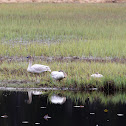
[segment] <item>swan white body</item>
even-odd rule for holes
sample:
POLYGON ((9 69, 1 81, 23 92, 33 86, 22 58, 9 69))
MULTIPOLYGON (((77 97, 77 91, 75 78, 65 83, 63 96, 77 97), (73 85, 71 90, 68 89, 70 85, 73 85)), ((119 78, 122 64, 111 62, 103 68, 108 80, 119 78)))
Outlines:
POLYGON ((51 72, 51 70, 48 66, 37 64, 33 64, 35 65, 29 65, 27 69, 28 72, 35 73, 42 73, 47 71, 51 72))
POLYGON ((44 93, 40 91, 39 91, 32 91, 32 94, 35 95, 40 95, 44 93))
POLYGON ((61 80, 67 76, 66 73, 65 73, 62 71, 52 71, 51 73, 51 77, 56 80, 61 80))
POLYGON ((53 96, 52 95, 50 99, 53 104, 62 104, 66 101, 66 97, 62 97, 54 95, 53 96))
POLYGON ((29 59, 29 64, 27 70, 29 72, 34 73, 38 73, 39 74, 47 71, 51 72, 51 68, 50 70, 49 66, 42 65, 40 64, 36 64, 32 65, 31 56, 29 59))
POLYGON ((92 74, 91 77, 96 78, 102 78, 104 76, 102 74, 96 73, 97 74, 92 74))

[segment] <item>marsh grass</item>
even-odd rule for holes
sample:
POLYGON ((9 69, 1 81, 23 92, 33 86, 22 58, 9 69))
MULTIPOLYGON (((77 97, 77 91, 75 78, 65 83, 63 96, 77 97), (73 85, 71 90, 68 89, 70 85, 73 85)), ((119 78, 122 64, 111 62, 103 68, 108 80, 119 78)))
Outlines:
MULTIPOLYGON (((21 56, 26 56, 30 55, 35 56, 45 56, 56 57, 60 56, 65 57, 69 56, 101 58, 103 57, 116 58, 126 58, 126 21, 125 23, 126 17, 126 4, 56 4, 44 3, 40 4, 36 3, 30 4, 0 4, 0 57, 21 56)), ((78 62, 72 61, 61 62, 53 61, 55 62, 36 61, 36 63, 44 64, 49 65, 52 70, 64 70, 68 74, 68 78, 65 79, 60 83, 52 80, 49 73, 43 74, 38 76, 31 74, 26 71, 28 63, 15 61, 16 62, 9 62, 2 60, 0 67, 0 81, 11 82, 15 82, 15 80, 20 82, 24 82, 34 83, 33 85, 29 84, 29 86, 34 86, 67 87, 72 88, 85 89, 91 87, 105 87, 109 88, 114 87, 121 89, 126 88, 126 65, 122 64, 107 62, 109 63, 101 63, 77 61, 78 62), (98 72, 104 75, 104 78, 100 79, 94 79, 90 77, 90 75, 97 72, 98 72), (105 86, 109 84, 111 86, 105 86)))
POLYGON ((37 63, 50 66, 50 67, 52 71, 59 70, 63 70, 67 73, 68 77, 61 81, 62 82, 55 81, 50 77, 50 73, 48 72, 43 74, 37 75, 30 73, 27 72, 27 70, 28 62, 24 61, 25 62, 10 62, 4 61, 2 65, 1 63, 0 74, 0 80, 3 81, 13 81, 17 80, 18 81, 31 82, 35 84, 34 86, 38 85, 39 86, 58 87, 66 87, 76 89, 81 89, 85 90, 86 89, 95 87, 100 88, 104 88, 108 83, 110 86, 106 88, 111 88, 111 85, 121 90, 122 89, 126 88, 126 66, 125 64, 109 63, 97 63, 93 62, 89 63, 80 61, 74 62, 76 61, 70 62, 71 61, 65 62, 49 62, 41 61, 37 60, 32 64, 37 63), (104 77, 99 79, 91 78, 91 74, 95 73, 98 72, 101 74, 103 74, 104 77))
POLYGON ((2 43, 0 47, 1 55, 2 56, 23 56, 32 55, 30 54, 37 56, 42 56, 40 55, 47 56, 78 56, 80 57, 85 56, 90 57, 88 56, 97 57, 106 57, 121 58, 125 58, 126 50, 125 41, 123 40, 107 40, 109 41, 101 40, 89 40, 86 42, 85 42, 81 40, 77 40, 79 41, 72 40, 74 41, 69 41, 58 43, 49 43, 51 44, 45 43, 40 43, 36 42, 25 45, 19 44, 11 44, 10 46, 8 42, 8 44, 4 44, 2 43))
POLYGON ((125 15, 126 11, 126 4, 49 4, 44 3, 40 4, 35 3, 31 4, 0 4, 0 41, 1 39, 0 54, 2 56, 26 56, 29 54, 38 56, 42 55, 49 56, 80 56, 78 57, 84 56, 89 57, 87 56, 100 57, 114 57, 125 58, 126 50, 126 34, 125 36, 126 31, 125 26, 126 28, 126 21, 125 23, 126 17, 125 15))

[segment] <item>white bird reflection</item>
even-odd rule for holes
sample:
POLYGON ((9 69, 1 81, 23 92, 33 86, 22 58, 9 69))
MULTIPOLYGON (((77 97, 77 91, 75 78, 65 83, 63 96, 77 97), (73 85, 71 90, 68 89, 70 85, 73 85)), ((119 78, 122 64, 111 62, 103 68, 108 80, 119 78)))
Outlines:
POLYGON ((61 104, 65 103, 66 99, 66 97, 61 97, 57 95, 53 95, 53 97, 52 95, 50 99, 51 103, 56 104, 61 104))
POLYGON ((35 95, 40 95, 44 93, 42 91, 32 90, 28 90, 28 100, 26 102, 29 104, 31 104, 32 100, 32 96, 35 95))

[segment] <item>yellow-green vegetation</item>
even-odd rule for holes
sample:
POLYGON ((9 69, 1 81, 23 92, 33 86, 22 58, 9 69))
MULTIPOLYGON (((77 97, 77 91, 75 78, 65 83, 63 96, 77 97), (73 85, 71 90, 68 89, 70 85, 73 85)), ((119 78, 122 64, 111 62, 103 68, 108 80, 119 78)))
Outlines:
POLYGON ((50 90, 48 93, 50 98, 53 94, 54 94, 65 97, 68 99, 70 98, 76 105, 81 105, 86 103, 88 99, 88 102, 92 103, 96 101, 97 100, 99 100, 101 103, 106 105, 111 103, 115 104, 119 104, 120 103, 125 104, 126 102, 126 93, 122 92, 116 92, 113 94, 106 94, 103 92, 94 91, 90 92, 84 91, 85 92, 76 91, 78 92, 72 91, 52 91, 50 92, 50 90), (80 104, 81 103, 83 104, 80 104))
POLYGON ((0 7, 0 45, 1 43, 0 50, 0 56, 12 56, 16 55, 19 56, 26 56, 29 54, 39 56, 37 55, 54 56, 84 56, 89 57, 87 56, 100 57, 113 57, 126 58, 126 28, 126 15, 125 17, 126 11, 126 4, 66 4, 36 3, 31 4, 1 4, 0 7))
POLYGON ((41 55, 48 56, 78 56, 80 57, 84 56, 89 57, 89 56, 98 57, 108 57, 125 58, 126 50, 126 41, 122 40, 101 40, 91 40, 84 42, 86 41, 78 40, 72 40, 74 41, 69 41, 58 43, 50 43, 52 44, 44 43, 39 43, 35 42, 30 44, 25 45, 19 44, 9 45, 9 43, 7 44, 1 44, 0 49, 0 51, 1 55, 6 56, 4 55, 11 56, 15 56, 13 55, 20 56, 26 56, 32 54, 32 55, 41 56, 41 55))
MULTIPOLYGON (((1 4, 0 7, 0 57, 5 58, 12 56, 26 56, 30 55, 35 56, 46 56, 55 57, 60 56, 64 57, 73 56, 81 57, 106 58, 104 57, 124 59, 126 58, 126 8, 126 4, 78 4, 72 3, 68 4, 64 3, 63 4, 41 3, 26 3, 24 4, 1 4)), ((9 62, 3 60, 0 65, 0 79, 1 83, 6 82, 15 82, 19 81, 23 83, 28 82, 30 86, 37 86, 30 83, 39 82, 39 86, 66 87, 78 88, 80 89, 92 87, 108 88, 112 87, 125 88, 126 86, 126 64, 112 63, 111 62, 105 63, 101 63, 77 61, 67 61, 61 62, 54 61, 48 62, 44 61, 41 63, 40 61, 36 61, 36 63, 44 64, 50 66, 51 70, 64 70, 68 74, 68 78, 64 80, 59 83, 52 80, 49 73, 41 74, 40 77, 29 73, 26 71, 28 63, 15 61, 16 62, 9 62), (94 79, 89 76, 97 71, 105 76, 100 79, 94 79), (111 83, 111 86, 106 85, 111 83)))
POLYGON ((33 63, 39 63, 41 64, 50 66, 50 67, 52 71, 59 70, 63 70, 67 73, 68 77, 60 82, 56 81, 55 81, 50 77, 50 73, 48 72, 43 74, 37 75, 30 73, 27 72, 27 70, 28 62, 24 61, 25 62, 8 62, 4 61, 1 65, 0 72, 0 77, 1 83, 4 82, 12 82, 10 83, 17 82, 22 82, 23 84, 19 86, 24 86, 26 87, 30 85, 26 84, 28 82, 34 82, 34 85, 31 85, 37 87, 43 86, 56 87, 65 87, 77 89, 83 89, 83 90, 94 87, 99 88, 106 88, 104 89, 112 88, 113 91, 114 89, 115 88, 122 89, 126 88, 126 66, 125 64, 109 63, 99 63, 91 62, 75 61, 69 62, 71 61, 65 62, 53 62, 37 61, 33 63), (91 74, 95 73, 97 72, 102 73, 104 77, 95 79, 96 78, 91 78, 91 74), (25 84, 27 85, 22 85, 25 84))

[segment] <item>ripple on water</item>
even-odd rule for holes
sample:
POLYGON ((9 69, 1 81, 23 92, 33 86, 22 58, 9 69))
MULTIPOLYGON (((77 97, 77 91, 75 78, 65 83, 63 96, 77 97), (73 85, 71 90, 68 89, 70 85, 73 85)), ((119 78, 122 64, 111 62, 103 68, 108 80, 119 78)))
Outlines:
POLYGON ((43 109, 47 107, 39 107, 43 109))
POLYGON ((23 124, 28 124, 30 122, 26 121, 22 121, 23 124))
POLYGON ((6 115, 2 115, 1 118, 8 118, 8 116, 6 115))
POLYGON ((90 115, 94 115, 96 113, 90 113, 90 115))
POLYGON ((35 125, 40 125, 40 123, 38 122, 36 122, 35 125))
POLYGON ((124 114, 117 114, 117 116, 124 116, 124 114))

